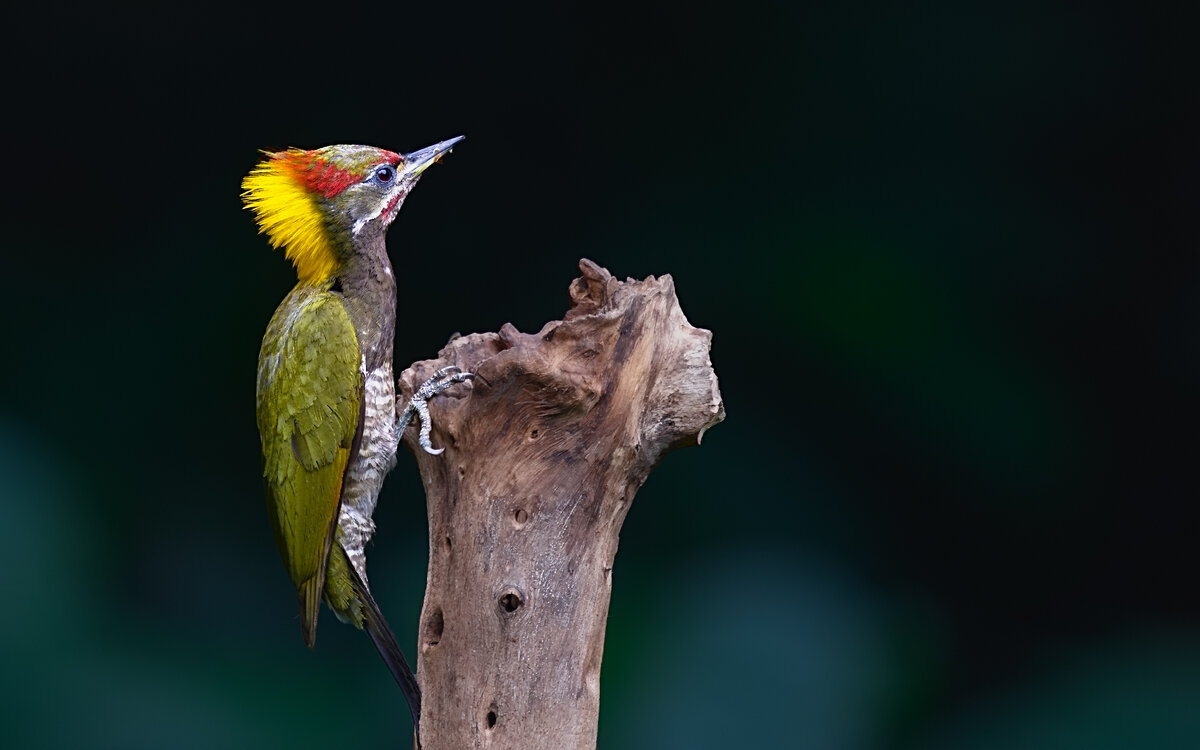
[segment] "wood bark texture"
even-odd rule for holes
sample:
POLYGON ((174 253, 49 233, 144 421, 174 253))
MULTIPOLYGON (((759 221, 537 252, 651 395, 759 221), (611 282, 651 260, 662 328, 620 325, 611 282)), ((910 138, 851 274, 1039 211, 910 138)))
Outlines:
POLYGON ((399 389, 405 404, 415 388, 439 368, 452 364, 477 375, 432 400, 433 444, 446 452, 436 457, 416 448, 417 427, 409 427, 404 440, 414 451, 427 495, 431 559, 419 633, 418 678, 422 689, 421 746, 426 750, 564 750, 596 747, 601 663, 618 535, 635 493, 667 450, 698 443, 706 430, 724 418, 724 408, 709 357, 711 332, 690 326, 680 309, 670 275, 620 282, 590 260, 580 261, 582 276, 570 284, 571 306, 562 321, 551 321, 535 334, 520 333, 508 323, 498 332, 454 338, 434 360, 421 361, 400 374, 399 389))

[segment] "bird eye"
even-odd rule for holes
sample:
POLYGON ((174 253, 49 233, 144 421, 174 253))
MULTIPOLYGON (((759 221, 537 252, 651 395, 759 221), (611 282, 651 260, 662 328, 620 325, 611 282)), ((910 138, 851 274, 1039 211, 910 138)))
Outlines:
POLYGON ((387 184, 393 180, 395 175, 395 171, 393 167, 389 166, 381 166, 375 170, 374 177, 381 183, 387 184))

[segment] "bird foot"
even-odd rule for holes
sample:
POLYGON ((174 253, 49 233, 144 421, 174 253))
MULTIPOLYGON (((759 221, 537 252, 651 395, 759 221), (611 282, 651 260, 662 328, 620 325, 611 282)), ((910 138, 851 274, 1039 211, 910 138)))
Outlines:
POLYGON ((456 384, 475 378, 475 373, 465 372, 455 366, 449 366, 439 370, 419 387, 401 413, 396 426, 396 433, 398 437, 402 435, 415 413, 420 424, 419 444, 428 454, 439 455, 445 448, 434 449, 431 444, 430 437, 432 422, 428 408, 428 400, 456 384))

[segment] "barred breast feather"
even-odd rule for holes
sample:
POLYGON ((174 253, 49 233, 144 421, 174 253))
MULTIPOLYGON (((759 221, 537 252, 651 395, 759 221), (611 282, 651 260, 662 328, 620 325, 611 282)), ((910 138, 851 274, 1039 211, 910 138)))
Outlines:
POLYGON ((372 518, 385 476, 395 466, 398 440, 395 434, 395 389, 392 363, 389 359, 372 371, 364 374, 362 434, 358 452, 347 465, 343 482, 342 502, 338 520, 337 538, 362 580, 367 581, 365 567, 365 547, 373 535, 375 527, 372 518))

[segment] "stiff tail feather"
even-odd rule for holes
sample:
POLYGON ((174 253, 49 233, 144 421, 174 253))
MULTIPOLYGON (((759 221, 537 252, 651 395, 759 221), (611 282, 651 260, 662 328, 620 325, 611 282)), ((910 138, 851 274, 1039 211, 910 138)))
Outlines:
POLYGON ((321 574, 313 577, 301 584, 298 590, 298 594, 301 616, 302 631, 305 643, 309 648, 313 648, 315 644, 316 627, 321 603, 325 576, 322 568, 321 574))
POLYGON ((421 704, 420 690, 412 670, 387 623, 364 581, 360 577, 352 564, 349 567, 356 592, 365 608, 363 626, 405 697, 411 713, 415 733, 419 736, 420 702, 421 704))

